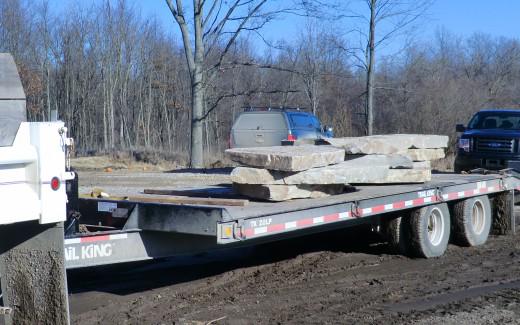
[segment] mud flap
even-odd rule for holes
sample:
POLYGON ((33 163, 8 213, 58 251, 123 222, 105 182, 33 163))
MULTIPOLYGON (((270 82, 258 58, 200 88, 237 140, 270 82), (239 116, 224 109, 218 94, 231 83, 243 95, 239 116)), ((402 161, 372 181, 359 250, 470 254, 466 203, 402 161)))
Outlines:
POLYGON ((0 226, 0 275, 4 306, 12 310, 5 316, 5 324, 51 324, 64 325, 69 324, 68 301, 65 269, 64 264, 63 223, 42 225, 35 221, 0 226))
POLYGON ((501 193, 497 195, 493 198, 493 215, 492 234, 498 235, 515 234, 514 196, 514 191, 508 191, 510 192, 501 193))

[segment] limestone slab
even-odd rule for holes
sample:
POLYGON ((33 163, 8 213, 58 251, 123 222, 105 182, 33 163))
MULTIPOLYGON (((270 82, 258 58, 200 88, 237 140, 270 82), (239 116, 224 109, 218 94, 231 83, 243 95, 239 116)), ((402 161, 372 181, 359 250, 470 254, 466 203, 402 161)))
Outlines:
POLYGON ((413 169, 431 169, 431 161, 414 161, 413 164, 413 169))
POLYGON ((448 147, 449 138, 448 136, 442 135, 415 134, 414 134, 392 134, 388 135, 382 135, 383 137, 387 137, 389 141, 396 141, 402 147, 421 149, 444 148, 448 147))
POLYGON ((316 146, 310 145, 308 146, 281 146, 248 148, 238 148, 226 150, 226 154, 230 159, 243 165, 263 168, 272 170, 287 171, 302 171, 312 168, 321 167, 342 162, 345 156, 345 150, 329 146, 316 146))
POLYGON ((387 178, 383 183, 423 183, 431 180, 431 169, 390 169, 387 178))
POLYGON ((370 183, 386 179, 390 168, 413 168, 413 163, 408 157, 402 156, 367 155, 365 156, 345 161, 339 164, 324 167, 314 168, 300 172, 288 172, 267 170, 262 168, 240 167, 235 168, 231 174, 231 178, 232 182, 242 184, 253 184, 294 185, 305 184, 309 185, 326 184, 370 183))
POLYGON ((255 199, 274 201, 283 201, 302 198, 319 198, 331 195, 343 193, 344 189, 344 185, 271 185, 243 184, 238 184, 234 183, 233 187, 236 192, 242 195, 255 199))
POLYGON ((408 157, 414 161, 429 161, 444 158, 445 154, 444 149, 410 149, 405 152, 405 153, 408 157))
POLYGON ((431 180, 431 169, 389 169, 387 172, 386 177, 383 178, 373 179, 368 182, 350 182, 353 184, 384 184, 417 183, 423 183, 431 180))
POLYGON ((328 138, 325 140, 333 146, 345 149, 347 154, 394 154, 401 153, 409 149, 419 149, 442 148, 447 147, 449 138, 448 136, 436 135, 402 134, 392 134, 388 135, 377 135, 362 137, 328 138))
POLYGON ((350 166, 361 166, 365 167, 376 166, 387 166, 390 168, 413 168, 413 161, 407 155, 399 154, 390 154, 386 155, 382 154, 376 154, 374 155, 346 155, 345 161, 349 161, 350 166))
POLYGON ((345 149, 346 154, 396 154, 404 149, 398 147, 386 140, 377 138, 369 137, 355 137, 351 138, 332 138, 326 139, 327 142, 336 147, 345 149))

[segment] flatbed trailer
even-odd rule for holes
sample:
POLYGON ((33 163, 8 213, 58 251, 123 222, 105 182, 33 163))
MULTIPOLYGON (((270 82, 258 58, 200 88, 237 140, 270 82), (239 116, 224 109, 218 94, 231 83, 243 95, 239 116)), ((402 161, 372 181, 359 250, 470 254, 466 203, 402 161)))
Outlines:
POLYGON ((491 202, 493 228, 500 233, 514 232, 514 192, 520 190, 520 178, 514 170, 487 175, 434 174, 431 182, 419 184, 356 186, 354 191, 319 199, 304 199, 281 202, 251 202, 245 206, 220 206, 171 204, 147 198, 146 202, 136 200, 115 200, 108 198, 78 198, 76 204, 82 222, 91 225, 88 232, 69 232, 65 239, 66 268, 70 269, 161 258, 198 253, 227 248, 250 245, 363 224, 369 224, 377 228, 384 227, 390 221, 428 207, 440 207, 445 203, 454 214, 454 207, 460 202, 491 202))

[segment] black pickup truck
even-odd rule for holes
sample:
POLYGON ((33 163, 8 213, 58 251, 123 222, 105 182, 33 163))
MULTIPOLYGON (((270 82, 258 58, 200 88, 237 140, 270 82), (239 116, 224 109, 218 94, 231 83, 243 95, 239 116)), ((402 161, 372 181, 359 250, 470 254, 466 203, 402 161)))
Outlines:
POLYGON ((482 110, 476 113, 470 121, 467 127, 461 124, 456 126, 457 132, 462 132, 458 140, 457 147, 457 153, 454 165, 454 170, 459 173, 465 171, 477 168, 484 168, 490 170, 497 170, 507 168, 513 168, 517 169, 520 165, 520 110, 504 109, 495 109, 491 110, 482 110))

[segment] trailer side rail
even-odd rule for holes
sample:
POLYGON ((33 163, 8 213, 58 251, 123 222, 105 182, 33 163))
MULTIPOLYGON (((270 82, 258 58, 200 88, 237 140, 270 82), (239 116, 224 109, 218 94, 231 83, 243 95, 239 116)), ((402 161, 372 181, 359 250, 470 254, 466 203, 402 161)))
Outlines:
POLYGON ((516 188, 520 189, 520 184, 516 178, 510 179, 507 183, 501 178, 432 188, 424 190, 366 199, 326 207, 273 215, 250 218, 229 222, 219 223, 217 231, 218 235, 217 240, 218 244, 224 244, 286 233, 327 225, 333 225, 340 226, 340 224, 359 222, 364 218, 386 213, 395 212, 420 207, 437 203, 453 201, 481 195, 503 192, 516 188))

